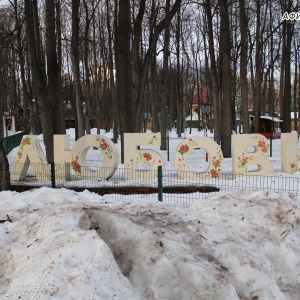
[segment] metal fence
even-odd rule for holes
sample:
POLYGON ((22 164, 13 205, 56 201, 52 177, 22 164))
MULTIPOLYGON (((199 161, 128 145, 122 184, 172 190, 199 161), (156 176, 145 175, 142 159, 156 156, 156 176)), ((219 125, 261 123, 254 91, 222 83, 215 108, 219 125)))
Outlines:
POLYGON ((111 168, 101 168, 101 172, 94 170, 95 174, 91 177, 91 167, 81 167, 80 172, 71 166, 48 164, 50 165, 32 164, 28 165, 16 164, 10 170, 12 186, 21 190, 45 186, 56 188, 65 188, 77 190, 82 190, 87 189, 114 199, 120 199, 125 197, 134 198, 148 197, 157 199, 161 201, 178 205, 186 205, 198 200, 223 191, 246 190, 259 190, 279 192, 285 191, 290 193, 297 197, 300 197, 300 178, 293 176, 268 176, 236 175, 229 173, 221 173, 219 178, 210 178, 208 173, 192 172, 181 172, 180 177, 175 170, 162 170, 160 166, 158 170, 148 171, 119 168, 116 171, 111 168), (111 173, 113 176, 109 177, 111 173))

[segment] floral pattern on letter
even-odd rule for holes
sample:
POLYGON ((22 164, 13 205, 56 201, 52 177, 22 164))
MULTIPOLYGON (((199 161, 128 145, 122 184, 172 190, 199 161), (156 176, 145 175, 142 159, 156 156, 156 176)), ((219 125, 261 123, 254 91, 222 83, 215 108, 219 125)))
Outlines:
POLYGON ((27 136, 21 140, 21 142, 19 150, 17 153, 18 160, 15 162, 19 162, 19 161, 22 157, 23 153, 22 152, 25 145, 31 145, 31 138, 28 136, 27 136))
POLYGON ((211 176, 213 178, 218 178, 221 170, 221 163, 223 159, 222 155, 221 154, 221 150, 219 149, 217 153, 217 156, 213 156, 212 162, 211 165, 212 166, 210 170, 211 176))
POLYGON ((297 164, 289 162, 289 165, 292 172, 297 172, 298 171, 297 168, 298 168, 297 164))
POLYGON ((183 156, 187 156, 185 154, 189 152, 190 148, 190 147, 195 146, 198 144, 191 138, 189 138, 188 142, 185 144, 181 145, 178 151, 176 152, 180 153, 181 157, 180 158, 179 157, 177 162, 174 162, 177 164, 178 170, 182 171, 186 171, 187 166, 185 161, 185 157, 183 156))
POLYGON ((100 141, 100 143, 99 148, 104 151, 105 151, 105 154, 107 158, 112 159, 113 157, 113 151, 109 144, 106 142, 104 138, 100 139, 98 136, 96 139, 96 141, 100 141))
POLYGON ((223 167, 223 154, 219 146, 213 141, 206 137, 201 137, 197 136, 186 139, 178 146, 175 154, 175 158, 174 162, 175 164, 175 168, 181 178, 188 179, 193 179, 199 177, 203 178, 204 177, 218 178, 223 167), (187 161, 187 157, 191 151, 198 148, 202 149, 209 153, 210 158, 207 166, 204 172, 199 173, 190 171, 187 161))
POLYGON ((242 157, 238 157, 238 160, 237 165, 240 171, 238 174, 246 174, 247 172, 247 165, 248 161, 253 159, 253 155, 251 156, 246 156, 246 149, 245 152, 242 153, 242 157))
POLYGON ((260 136, 254 136, 250 138, 255 139, 257 139, 257 144, 258 150, 259 148, 262 153, 267 153, 269 149, 270 145, 269 144, 265 142, 264 138, 260 136))
POLYGON ((142 155, 142 159, 139 160, 144 160, 148 161, 152 160, 152 157, 150 153, 146 152, 142 154, 140 154, 140 159, 142 155))
POLYGON ((151 145, 155 142, 153 141, 157 141, 158 140, 156 135, 153 135, 153 136, 149 141, 147 145, 151 145))
POLYGON ((71 165, 73 170, 76 174, 81 175, 81 166, 78 162, 79 156, 77 155, 74 160, 74 157, 72 161, 71 160, 71 165))
POLYGON ((182 155, 183 155, 189 151, 189 146, 185 145, 181 145, 180 149, 177 151, 182 155))
POLYGON ((187 171, 187 167, 185 158, 187 153, 189 152, 190 148, 195 147, 197 146, 197 142, 196 142, 191 138, 189 138, 187 143, 180 146, 180 147, 177 152, 180 153, 181 157, 180 158, 179 157, 177 162, 174 162, 177 164, 178 170, 183 171, 187 171))

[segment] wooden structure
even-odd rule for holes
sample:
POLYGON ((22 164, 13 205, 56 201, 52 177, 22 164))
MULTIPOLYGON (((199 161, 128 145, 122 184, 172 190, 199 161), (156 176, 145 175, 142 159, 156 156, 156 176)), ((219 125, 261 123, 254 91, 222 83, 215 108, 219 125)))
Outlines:
MULTIPOLYGON (((281 136, 280 122, 284 122, 283 121, 277 118, 269 116, 261 116, 260 119, 260 128, 259 133, 265 136, 266 138, 271 139, 279 139, 281 136)), ((250 116, 250 132, 254 132, 254 116, 250 116)))

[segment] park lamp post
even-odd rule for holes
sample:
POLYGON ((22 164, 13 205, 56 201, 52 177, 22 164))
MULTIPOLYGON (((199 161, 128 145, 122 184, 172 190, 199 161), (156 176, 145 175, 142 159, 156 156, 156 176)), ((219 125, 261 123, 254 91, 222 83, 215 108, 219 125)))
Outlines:
POLYGON ((167 160, 169 161, 170 148, 169 141, 170 137, 169 124, 169 119, 168 106, 166 106, 166 130, 167 146, 167 160))
POLYGON ((66 109, 72 109, 72 105, 69 99, 66 104, 66 109))
POLYGON ((211 112, 212 108, 212 105, 208 103, 206 105, 205 103, 202 107, 202 111, 205 116, 206 122, 206 135, 207 137, 208 124, 209 116, 211 112))
POLYGON ((36 106, 37 104, 35 99, 32 99, 33 109, 33 120, 31 120, 28 126, 28 127, 31 126, 31 132, 34 132, 36 135, 36 129, 37 113, 37 108, 36 106))
POLYGON ((84 103, 83 101, 82 105, 82 109, 84 120, 84 127, 86 130, 86 116, 88 112, 88 107, 85 101, 84 103))
POLYGON ((82 104, 82 108, 84 119, 86 117, 88 110, 88 108, 86 102, 83 102, 82 104))
POLYGON ((36 120, 36 100, 34 99, 32 100, 33 106, 33 111, 34 123, 36 120))
POLYGON ((186 137, 186 114, 184 110, 183 115, 183 124, 184 136, 184 140, 186 137))
MULTIPOLYGON (((202 106, 202 112, 205 116, 206 123, 205 121, 206 127, 206 131, 205 136, 207 137, 208 130, 209 114, 210 114, 212 109, 212 105, 208 103, 207 103, 202 106)), ((208 153, 206 153, 206 161, 208 161, 208 153)))
POLYGON ((10 114, 8 112, 4 112, 4 118, 5 126, 6 138, 8 135, 8 129, 7 126, 8 128, 7 123, 7 116, 10 114))

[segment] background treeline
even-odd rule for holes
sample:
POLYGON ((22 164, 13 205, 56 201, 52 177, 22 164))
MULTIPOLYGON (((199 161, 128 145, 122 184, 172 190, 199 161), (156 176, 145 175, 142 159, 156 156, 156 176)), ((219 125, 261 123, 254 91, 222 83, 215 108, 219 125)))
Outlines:
MULTIPOLYGON (((185 117, 191 113, 191 103, 195 93, 201 95, 203 88, 208 88, 213 109, 213 126, 217 143, 221 140, 222 151, 226 158, 231 154, 230 134, 236 129, 236 114, 237 98, 241 99, 240 108, 244 133, 249 132, 248 109, 252 109, 255 116, 255 132, 259 130, 260 115, 267 113, 272 116, 278 111, 283 121, 283 132, 291 131, 291 111, 299 109, 300 56, 300 21, 281 21, 284 12, 298 12, 300 1, 296 0, 202 0, 196 1, 178 0, 7 0, 0 2, 0 91, 1 113, 11 112, 19 123, 21 117, 30 123, 35 133, 43 132, 48 161, 53 161, 52 135, 65 133, 65 110, 68 103, 72 105, 76 126, 77 138, 90 133, 90 126, 109 128, 112 123, 114 127, 114 139, 126 132, 140 132, 145 130, 147 118, 151 115, 151 130, 162 132, 162 149, 166 148, 166 127, 176 124, 178 136, 183 132, 185 117), (83 110, 83 103, 88 107, 83 110)), ((200 105, 198 114, 202 114, 200 105)))

